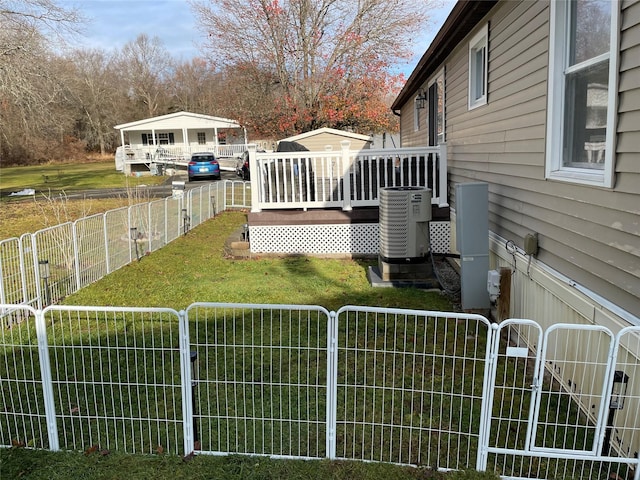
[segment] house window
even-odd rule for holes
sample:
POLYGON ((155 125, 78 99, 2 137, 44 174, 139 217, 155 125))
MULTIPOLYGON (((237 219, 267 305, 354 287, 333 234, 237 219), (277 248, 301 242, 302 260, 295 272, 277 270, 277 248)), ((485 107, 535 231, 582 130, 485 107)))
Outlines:
POLYGON ((468 108, 472 109, 487 103, 487 85, 488 47, 488 23, 469 41, 469 90, 468 95, 469 97, 468 108))
POLYGON ((429 84, 428 91, 428 109, 427 116, 429 144, 431 146, 440 144, 445 142, 445 109, 444 86, 444 68, 437 75, 429 84))
POLYGON ((197 136, 198 144, 201 145, 206 145, 206 137, 205 132, 197 132, 197 136))
POLYGON ((547 142, 546 174, 547 178, 608 187, 612 187, 613 173, 613 153, 617 68, 617 42, 619 3, 606 0, 551 1, 551 23, 547 142))
POLYGON ((142 133, 141 136, 143 145, 154 145, 154 142, 153 135, 151 134, 142 133))
POLYGON ((173 132, 168 132, 170 133, 159 133, 157 134, 158 144, 161 145, 173 145, 175 144, 174 140, 174 136, 173 132))

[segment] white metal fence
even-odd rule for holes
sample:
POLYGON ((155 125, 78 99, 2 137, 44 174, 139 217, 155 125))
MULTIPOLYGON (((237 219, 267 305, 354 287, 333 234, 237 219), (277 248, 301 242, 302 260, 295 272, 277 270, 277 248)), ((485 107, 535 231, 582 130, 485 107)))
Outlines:
MULTIPOLYGON (((203 222, 228 208, 245 208, 250 206, 251 195, 248 183, 237 181, 216 182, 188 190, 184 194, 112 210, 23 235, 19 238, 11 238, 0 241, 0 303, 30 305, 40 308, 44 305, 52 304, 146 254, 157 250, 203 222)), ((0 309, 0 323, 7 313, 6 309, 0 309)))
POLYGON ((428 466, 444 470, 470 468, 495 471, 510 478, 608 478, 612 471, 621 478, 640 478, 637 450, 640 440, 640 363, 640 327, 627 328, 615 334, 599 326, 558 324, 546 331, 530 320, 509 320, 495 326, 479 315, 349 306, 332 313, 319 306, 194 303, 188 309, 52 306, 40 311, 27 306, 0 305, 21 321, 7 322, 0 331, 0 446, 84 450, 92 447, 134 453, 252 454, 291 458, 338 458, 428 466))

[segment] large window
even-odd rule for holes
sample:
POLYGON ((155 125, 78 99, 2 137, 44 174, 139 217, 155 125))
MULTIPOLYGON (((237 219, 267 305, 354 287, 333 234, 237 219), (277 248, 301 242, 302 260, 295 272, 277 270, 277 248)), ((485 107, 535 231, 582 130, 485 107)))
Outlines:
POLYGON ((487 103, 487 93, 488 41, 488 23, 469 41, 469 77, 468 108, 472 109, 487 103))
POLYGON ((159 133, 157 134, 158 144, 161 145, 173 145, 175 144, 173 131, 168 133, 159 133))
POLYGON ((141 135, 142 145, 173 145, 175 144, 173 131, 168 133, 159 133, 155 134, 155 140, 153 134, 142 133, 141 135))
POLYGON ((145 145, 154 145, 154 139, 152 134, 143 133, 141 134, 142 144, 145 145))
POLYGON ((616 98, 618 9, 619 3, 606 0, 551 1, 551 24, 546 173, 547 178, 612 187, 613 174, 613 148, 616 98))

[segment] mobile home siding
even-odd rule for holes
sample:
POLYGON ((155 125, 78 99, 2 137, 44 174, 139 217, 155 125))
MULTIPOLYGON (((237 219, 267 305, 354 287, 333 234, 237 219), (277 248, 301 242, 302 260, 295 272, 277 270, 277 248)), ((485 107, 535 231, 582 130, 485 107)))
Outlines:
MULTIPOLYGON (((540 250, 534 264, 539 261, 636 316, 640 314, 640 0, 622 2, 620 23, 619 94, 614 187, 609 189, 545 180, 545 144, 548 78, 550 10, 548 1, 500 1, 435 70, 445 67, 446 130, 450 183, 485 181, 490 185, 490 230, 521 247, 526 233, 538 233, 540 250), (488 104, 472 110, 468 110, 468 40, 488 22, 489 26, 488 104)), ((401 107, 402 146, 425 145, 427 128, 415 131, 413 101, 407 100, 401 107)), ((455 197, 449 201, 455 211, 455 197)))
MULTIPOLYGON (((619 97, 617 130, 618 134, 616 169, 617 180, 616 184, 617 190, 637 194, 640 183, 640 1, 627 1, 622 4, 621 33, 621 39, 619 97)), ((627 228, 634 231, 635 235, 640 235, 640 206, 636 204, 636 219, 627 228)))
POLYGON ((336 134, 323 132, 316 135, 312 135, 296 141, 312 151, 323 151, 330 146, 332 151, 341 151, 341 141, 350 141, 350 149, 355 150, 359 150, 369 148, 369 142, 344 135, 338 135, 336 134))

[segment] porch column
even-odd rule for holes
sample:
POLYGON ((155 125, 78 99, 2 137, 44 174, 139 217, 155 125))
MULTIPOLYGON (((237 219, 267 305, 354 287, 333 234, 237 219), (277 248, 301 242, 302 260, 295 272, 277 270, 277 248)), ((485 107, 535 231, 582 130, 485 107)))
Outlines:
POLYGON ((188 135, 188 131, 187 127, 182 129, 183 141, 183 160, 186 160, 190 158, 191 151, 190 146, 188 135))
POLYGON ((247 146, 249 157, 249 168, 250 174, 251 196, 251 213, 257 213, 262 211, 259 204, 260 200, 260 190, 264 181, 267 179, 263 179, 262 173, 257 164, 257 157, 256 159, 257 148, 257 144, 251 144, 247 146))
POLYGON ((341 144, 341 152, 342 172, 343 204, 342 211, 352 211, 351 196, 351 182, 350 178, 351 164, 351 160, 349 155, 350 141, 346 140, 340 142, 341 144))
POLYGON ((214 148, 215 156, 218 157, 219 155, 219 148, 218 135, 218 131, 217 127, 214 127, 214 148))

